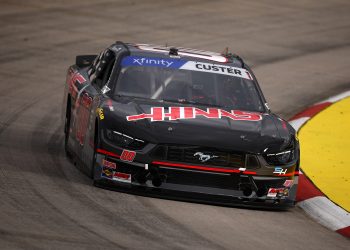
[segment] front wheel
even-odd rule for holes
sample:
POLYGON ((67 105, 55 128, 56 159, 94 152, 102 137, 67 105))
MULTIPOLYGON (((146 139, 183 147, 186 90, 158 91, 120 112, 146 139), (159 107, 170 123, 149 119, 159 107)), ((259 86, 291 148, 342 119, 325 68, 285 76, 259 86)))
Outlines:
POLYGON ((70 128, 71 114, 71 110, 70 103, 68 100, 67 104, 65 120, 64 131, 65 135, 64 142, 64 146, 65 152, 68 157, 72 157, 71 156, 68 145, 70 134, 70 128))
POLYGON ((97 158, 97 150, 99 146, 99 141, 98 134, 97 123, 96 125, 94 137, 94 143, 93 154, 91 166, 90 173, 90 178, 92 178, 94 185, 96 184, 95 177, 96 168, 97 158))

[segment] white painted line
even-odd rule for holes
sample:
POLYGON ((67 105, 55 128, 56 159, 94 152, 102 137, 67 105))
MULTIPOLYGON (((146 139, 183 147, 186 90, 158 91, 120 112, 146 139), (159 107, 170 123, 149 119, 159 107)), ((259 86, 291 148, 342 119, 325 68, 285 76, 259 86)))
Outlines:
POLYGON ((293 127, 297 132, 303 124, 311 118, 309 117, 303 117, 290 121, 289 122, 293 127))
POLYGON ((346 91, 346 92, 340 94, 329 98, 321 102, 315 104, 320 104, 325 102, 329 102, 333 103, 345 98, 349 96, 350 96, 350 91, 346 91))
POLYGON ((332 202, 328 198, 321 196, 317 196, 297 203, 297 205, 301 207, 308 214, 318 222, 324 226, 334 231, 350 226, 350 214, 332 202))

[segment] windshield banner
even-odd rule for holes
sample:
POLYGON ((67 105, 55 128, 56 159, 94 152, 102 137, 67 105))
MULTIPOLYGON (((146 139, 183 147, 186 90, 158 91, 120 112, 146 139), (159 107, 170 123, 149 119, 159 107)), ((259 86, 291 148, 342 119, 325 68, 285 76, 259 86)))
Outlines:
POLYGON ((136 56, 130 56, 123 58, 121 65, 124 67, 131 66, 142 66, 166 68, 178 69, 196 71, 219 74, 228 75, 243 78, 249 80, 253 79, 250 73, 246 69, 217 64, 206 63, 202 62, 188 61, 180 59, 164 58, 155 58, 136 56))

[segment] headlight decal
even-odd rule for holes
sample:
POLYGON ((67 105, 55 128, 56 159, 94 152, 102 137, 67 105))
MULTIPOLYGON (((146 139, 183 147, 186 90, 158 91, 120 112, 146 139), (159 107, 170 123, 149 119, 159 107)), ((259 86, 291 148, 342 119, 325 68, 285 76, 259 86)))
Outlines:
POLYGON ((137 149, 141 149, 146 145, 145 141, 133 137, 117 131, 107 129, 106 132, 106 136, 108 140, 112 142, 117 146, 119 146, 125 148, 137 149))
POLYGON ((267 154, 265 155, 265 159, 269 165, 283 165, 287 164, 291 162, 295 159, 295 154, 294 150, 287 150, 282 152, 271 154, 267 154))

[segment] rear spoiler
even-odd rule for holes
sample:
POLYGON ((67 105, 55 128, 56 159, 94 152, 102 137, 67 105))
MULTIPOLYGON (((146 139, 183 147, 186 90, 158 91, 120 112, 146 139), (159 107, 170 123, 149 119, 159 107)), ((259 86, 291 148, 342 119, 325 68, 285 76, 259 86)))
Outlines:
POLYGON ((86 67, 92 64, 95 59, 98 56, 96 55, 79 55, 77 56, 76 57, 76 65, 81 68, 86 67))

